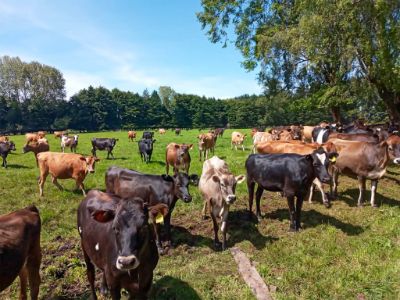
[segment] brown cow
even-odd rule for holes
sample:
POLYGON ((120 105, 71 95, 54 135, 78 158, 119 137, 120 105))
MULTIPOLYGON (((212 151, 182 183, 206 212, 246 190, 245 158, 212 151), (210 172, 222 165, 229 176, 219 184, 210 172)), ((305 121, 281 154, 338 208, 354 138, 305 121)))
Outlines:
POLYGON ((165 135, 166 131, 164 128, 160 128, 159 130, 159 134, 163 135, 164 133, 165 135))
POLYGON ((9 141, 9 137, 7 136, 0 136, 0 142, 8 142, 9 141))
POLYGON ((64 135, 68 135, 68 132, 66 131, 54 131, 54 137, 56 138, 60 138, 64 135))
POLYGON ((200 134, 198 137, 199 142, 198 143, 200 159, 201 162, 202 160, 202 152, 204 152, 204 160, 208 159, 208 152, 211 150, 214 155, 215 142, 215 138, 213 134, 211 133, 207 133, 205 134, 200 134))
POLYGON ((170 143, 166 148, 166 156, 165 160, 166 166, 166 173, 169 174, 169 165, 173 166, 174 174, 178 173, 179 169, 183 169, 188 175, 189 173, 190 164, 191 160, 189 152, 193 147, 193 144, 182 144, 170 143))
POLYGON ((23 153, 32 152, 34 153, 37 167, 38 165, 38 161, 37 157, 38 153, 49 151, 50 148, 48 143, 42 143, 36 142, 38 143, 33 143, 25 145, 23 148, 23 153))
POLYGON ((31 299, 35 300, 38 299, 40 281, 40 276, 39 271, 42 257, 40 243, 41 222, 38 210, 34 205, 5 215, 0 215, 0 292, 9 286, 15 279, 18 275, 20 278, 20 299, 27 299, 27 286, 28 280, 30 291, 31 299))
POLYGON ((338 177, 340 173, 353 177, 357 177, 359 184, 359 189, 358 206, 362 206, 364 202, 364 196, 366 188, 366 180, 371 179, 371 197, 370 202, 372 207, 376 207, 375 199, 378 180, 385 174, 387 166, 391 158, 396 163, 400 160, 399 151, 400 144, 388 145, 388 142, 384 141, 380 143, 375 143, 355 141, 348 141, 337 139, 330 139, 329 141, 335 145, 339 153, 339 156, 335 164, 332 169, 333 169, 333 196, 336 197, 337 191, 338 177))
POLYGON ((236 200, 235 191, 236 184, 245 181, 245 175, 234 176, 230 171, 226 163, 215 155, 213 157, 205 161, 203 165, 202 174, 199 183, 199 189, 204 201, 204 204, 202 212, 204 219, 206 215, 207 206, 209 206, 211 216, 213 221, 214 237, 214 245, 216 250, 221 246, 223 251, 226 247, 226 237, 228 216, 230 205, 236 200), (221 245, 218 238, 218 225, 217 220, 219 217, 221 221, 221 230, 223 238, 221 245))
POLYGON ((131 142, 132 141, 136 138, 136 132, 134 131, 128 131, 128 138, 131 142))
POLYGON ((233 131, 231 137, 231 149, 233 149, 234 145, 236 150, 237 150, 237 146, 240 145, 242 146, 242 150, 244 151, 244 140, 246 136, 246 134, 243 134, 239 132, 235 131, 233 131))
POLYGON ((37 155, 40 171, 39 186, 40 192, 40 196, 43 196, 43 187, 49 173, 52 177, 52 181, 61 191, 63 188, 57 181, 57 179, 66 179, 73 178, 76 182, 76 189, 80 188, 85 196, 86 194, 84 188, 83 182, 88 172, 89 173, 94 173, 95 169, 95 162, 99 161, 98 158, 91 156, 85 157, 81 155, 72 153, 43 152, 37 155))
POLYGON ((26 145, 27 145, 32 142, 38 142, 39 137, 37 133, 26 133, 25 135, 26 145))

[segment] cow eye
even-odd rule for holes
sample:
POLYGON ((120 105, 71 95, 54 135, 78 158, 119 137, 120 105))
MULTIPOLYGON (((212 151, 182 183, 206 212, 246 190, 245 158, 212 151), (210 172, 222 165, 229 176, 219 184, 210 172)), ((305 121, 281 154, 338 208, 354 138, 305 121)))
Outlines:
POLYGON ((393 147, 391 146, 390 146, 387 148, 391 151, 393 151, 393 147))

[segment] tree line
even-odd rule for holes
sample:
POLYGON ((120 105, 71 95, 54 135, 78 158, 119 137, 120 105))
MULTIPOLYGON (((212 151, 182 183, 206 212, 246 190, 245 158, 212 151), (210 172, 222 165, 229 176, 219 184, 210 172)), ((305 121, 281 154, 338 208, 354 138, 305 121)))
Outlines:
MULTIPOLYGON (((156 91, 144 90, 141 94, 117 89, 110 90, 104 87, 87 87, 66 100, 65 81, 61 72, 55 68, 36 62, 25 63, 17 57, 0 57, 0 131, 4 133, 12 133, 42 130, 58 130, 71 129, 81 131, 97 131, 104 130, 160 128, 210 128, 223 127, 240 128, 263 127, 290 124, 315 124, 322 120, 331 120, 329 111, 321 104, 316 96, 304 91, 282 91, 275 93, 260 95, 244 95, 236 98, 224 100, 197 95, 176 93, 171 87, 163 86, 156 91)), ((360 117, 378 121, 388 117, 383 103, 378 101, 371 101, 371 103, 362 97, 360 101, 350 101, 342 104, 343 118, 349 120, 360 117)))

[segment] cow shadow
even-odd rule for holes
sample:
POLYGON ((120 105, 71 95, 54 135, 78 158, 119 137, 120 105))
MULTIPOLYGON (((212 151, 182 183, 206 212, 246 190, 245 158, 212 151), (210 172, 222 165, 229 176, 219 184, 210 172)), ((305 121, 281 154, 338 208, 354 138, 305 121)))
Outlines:
POLYGON ((197 247, 202 246, 206 246, 214 250, 213 243, 213 239, 201 235, 195 234, 193 234, 185 228, 181 226, 177 226, 176 225, 172 226, 172 238, 173 242, 172 243, 174 247, 176 247, 180 245, 184 245, 184 244, 192 247, 195 246, 197 247))
POLYGON ((149 299, 182 299, 200 300, 201 298, 195 290, 186 282, 174 277, 170 276, 165 276, 160 279, 156 281, 152 287, 149 297, 149 299))
MULTIPOLYGON (((396 178, 386 175, 382 178, 385 179, 392 181, 396 184, 400 184, 400 180, 396 178)), ((400 174, 394 173, 391 174, 395 175, 399 175, 400 174)))
POLYGON ((7 164, 8 169, 9 168, 18 169, 32 169, 32 167, 24 166, 26 165, 12 164, 7 164))
POLYGON ((157 164, 161 166, 165 166, 167 164, 163 161, 150 161, 150 165, 152 163, 157 164))
MULTIPOLYGON (((343 222, 339 220, 334 217, 325 215, 317 211, 312 209, 307 211, 302 211, 301 219, 303 224, 303 229, 312 228, 316 227, 322 224, 328 224, 333 226, 350 236, 358 235, 364 232, 364 230, 361 226, 355 225, 348 223, 343 222)), ((285 220, 289 220, 289 213, 287 209, 278 209, 265 215, 266 218, 277 219, 281 221, 285 220)))
MULTIPOLYGON (((387 174, 394 175, 400 175, 400 173, 394 171, 392 170, 387 169, 386 172, 387 174)), ((396 167, 396 171, 398 170, 396 167)))
POLYGON ((278 238, 270 236, 266 236, 262 235, 256 225, 258 224, 257 218, 253 214, 249 219, 249 212, 246 210, 237 210, 235 211, 229 212, 228 231, 229 238, 227 240, 227 246, 230 247, 245 240, 251 242, 254 247, 259 250, 264 249, 266 245, 278 240, 278 238))
MULTIPOLYGON (((357 207, 358 203, 359 190, 358 188, 356 189, 348 189, 343 192, 340 194, 338 199, 341 200, 345 201, 350 207, 357 207)), ((377 192, 376 193, 376 197, 375 202, 378 206, 378 207, 384 204, 395 207, 400 205, 400 201, 396 200, 393 198, 389 198, 377 192)), ((370 190, 367 190, 365 194, 364 201, 365 199, 364 205, 370 205, 370 190)), ((379 191, 379 184, 378 187, 377 191, 379 191)))

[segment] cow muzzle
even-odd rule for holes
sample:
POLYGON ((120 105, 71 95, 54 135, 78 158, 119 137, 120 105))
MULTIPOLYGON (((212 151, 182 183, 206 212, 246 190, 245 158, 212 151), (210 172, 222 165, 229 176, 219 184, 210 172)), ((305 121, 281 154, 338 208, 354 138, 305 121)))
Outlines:
POLYGON ((140 263, 138 259, 135 255, 131 255, 129 256, 118 256, 117 260, 116 261, 116 265, 117 269, 122 270, 129 270, 134 269, 138 267, 140 263))
POLYGON ((331 177, 329 176, 324 176, 321 180, 321 182, 326 183, 330 183, 331 179, 331 177))
POLYGON ((192 197, 189 195, 185 195, 187 196, 183 196, 183 201, 186 203, 188 203, 192 201, 192 197))
POLYGON ((234 195, 228 195, 226 198, 226 202, 227 204, 231 204, 235 202, 236 200, 236 196, 234 195))
POLYGON ((396 164, 400 164, 400 158, 396 158, 392 161, 396 164))

